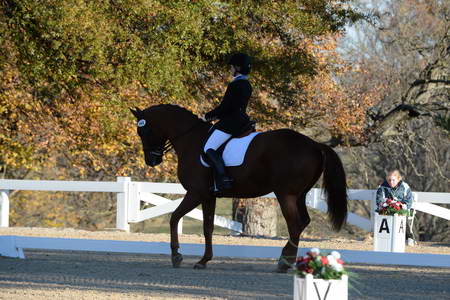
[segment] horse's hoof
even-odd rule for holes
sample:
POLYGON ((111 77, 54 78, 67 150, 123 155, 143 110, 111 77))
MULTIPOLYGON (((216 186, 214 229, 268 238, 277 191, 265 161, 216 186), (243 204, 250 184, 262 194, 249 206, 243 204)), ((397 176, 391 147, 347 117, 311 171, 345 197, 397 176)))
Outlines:
POLYGON ((287 273, 287 272, 291 267, 285 259, 280 259, 278 262, 276 272, 279 273, 287 273))
POLYGON ((174 268, 179 268, 181 264, 182 260, 183 262, 183 256, 181 254, 177 254, 173 256, 172 257, 172 264, 174 268))
POLYGON ((287 272, 289 268, 287 267, 278 266, 276 270, 276 273, 287 273, 287 272))
POLYGON ((194 269, 206 269, 206 264, 203 264, 197 263, 194 265, 194 269))

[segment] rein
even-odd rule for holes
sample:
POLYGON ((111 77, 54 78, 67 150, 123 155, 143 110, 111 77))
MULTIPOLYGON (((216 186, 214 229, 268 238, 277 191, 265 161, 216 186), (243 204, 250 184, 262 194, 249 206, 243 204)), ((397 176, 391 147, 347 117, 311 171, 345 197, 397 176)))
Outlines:
POLYGON ((162 148, 162 152, 161 156, 162 156, 173 148, 173 142, 179 138, 189 133, 190 132, 200 124, 206 123, 203 121, 199 121, 201 122, 198 122, 189 128, 189 129, 182 133, 176 136, 172 139, 172 141, 167 140, 165 144, 162 148))

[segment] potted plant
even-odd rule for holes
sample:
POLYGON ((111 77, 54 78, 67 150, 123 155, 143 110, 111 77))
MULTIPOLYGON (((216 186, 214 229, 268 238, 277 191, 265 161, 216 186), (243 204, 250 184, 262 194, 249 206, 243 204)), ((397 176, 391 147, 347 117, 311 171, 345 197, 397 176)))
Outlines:
POLYGON ((402 216, 407 216, 409 215, 409 211, 406 204, 403 203, 399 201, 397 201, 393 199, 386 199, 385 201, 380 203, 378 209, 377 207, 376 212, 380 215, 387 215, 391 216, 396 214, 402 216))
POLYGON ((380 203, 376 210, 374 221, 374 251, 397 252, 405 252, 406 221, 406 217, 410 214, 406 204, 392 199, 387 199, 380 203))
POLYGON ((294 269, 295 270, 294 283, 294 300, 323 300, 340 299, 344 300, 348 299, 348 277, 347 272, 344 267, 344 263, 339 252, 333 251, 330 253, 323 253, 317 248, 312 248, 305 256, 301 256, 297 258, 294 269))

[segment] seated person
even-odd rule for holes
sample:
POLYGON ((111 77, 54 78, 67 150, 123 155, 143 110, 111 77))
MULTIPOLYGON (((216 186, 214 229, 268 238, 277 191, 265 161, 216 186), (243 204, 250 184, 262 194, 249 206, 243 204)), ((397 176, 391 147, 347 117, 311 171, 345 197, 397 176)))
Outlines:
POLYGON ((229 63, 231 72, 234 78, 229 84, 220 105, 205 115, 205 119, 209 121, 218 119, 219 120, 211 129, 203 150, 208 162, 213 168, 215 176, 217 192, 221 192, 232 188, 233 179, 225 174, 225 167, 222 157, 216 150, 230 138, 237 135, 242 134, 245 127, 249 124, 250 120, 246 112, 247 105, 252 93, 252 88, 248 78, 251 68, 250 57, 243 53, 237 53, 230 58, 229 63))
MULTIPOLYGON (((388 199, 399 201, 404 204, 406 204, 408 210, 410 210, 412 205, 413 196, 410 188, 408 184, 402 180, 402 176, 398 170, 392 170, 387 173, 385 181, 378 187, 376 194, 376 206, 377 208, 384 202, 388 199)), ((407 224, 406 238, 413 238, 411 229, 409 228, 409 224, 407 224)))
POLYGON ((402 202, 402 203, 406 204, 408 209, 411 209, 412 201, 412 193, 410 188, 408 184, 402 180, 402 176, 398 170, 388 171, 385 181, 378 187, 376 195, 376 201, 377 207, 383 202, 387 199, 390 199, 402 202))

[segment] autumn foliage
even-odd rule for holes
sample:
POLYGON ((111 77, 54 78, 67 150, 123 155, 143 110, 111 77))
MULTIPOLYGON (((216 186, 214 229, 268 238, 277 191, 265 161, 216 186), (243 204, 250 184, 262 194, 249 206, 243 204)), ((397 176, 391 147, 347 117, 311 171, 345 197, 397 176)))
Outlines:
POLYGON ((355 76, 360 72, 341 59, 336 51, 336 44, 344 24, 360 17, 346 6, 346 1, 247 1, 243 2, 130 0, 126 1, 58 1, 8 0, 0 3, 0 167, 4 177, 10 178, 115 180, 115 176, 131 176, 136 180, 159 181, 176 181, 176 158, 174 153, 167 153, 163 164, 155 168, 145 166, 130 107, 144 108, 159 103, 179 104, 201 115, 218 103, 230 78, 226 60, 233 51, 245 51, 254 58, 251 80, 255 90, 249 108, 251 117, 257 120, 259 130, 266 130, 284 127, 299 129, 319 123, 333 135, 362 140, 366 108, 376 99, 376 90, 366 90, 361 86, 349 91, 340 87, 338 78, 344 75, 355 76))

